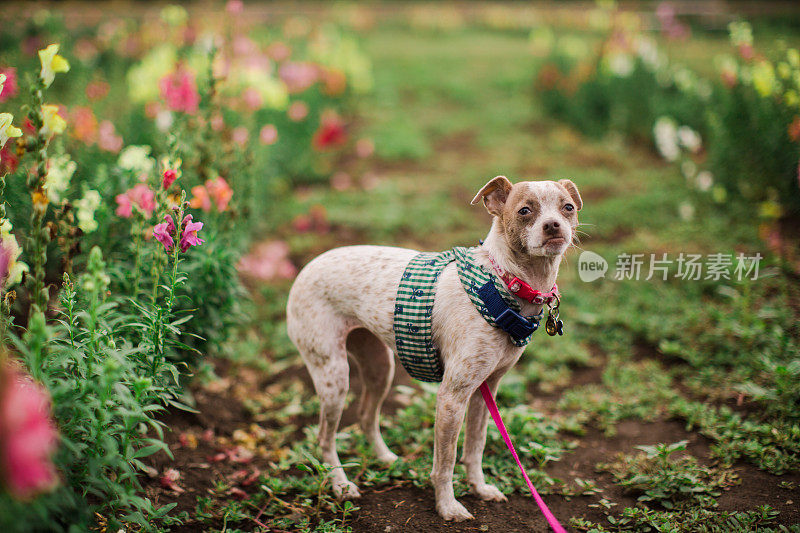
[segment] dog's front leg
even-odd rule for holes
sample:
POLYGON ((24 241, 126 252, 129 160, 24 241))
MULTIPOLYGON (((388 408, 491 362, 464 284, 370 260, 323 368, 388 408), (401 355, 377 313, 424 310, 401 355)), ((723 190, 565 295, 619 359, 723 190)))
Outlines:
MULTIPOLYGON (((482 499, 488 501, 507 501, 506 496, 492 484, 486 484, 482 467, 482 457, 485 445, 488 420, 488 411, 481 393, 478 389, 471 397, 467 411, 464 446, 462 454, 462 462, 465 466, 467 480, 473 493, 482 499)), ((492 394, 496 395, 500 379, 500 375, 493 375, 487 381, 492 394)))
POLYGON ((455 499, 452 482, 457 450, 457 442, 469 398, 474 389, 465 387, 463 383, 454 384, 452 380, 446 374, 438 393, 436 411, 434 448, 431 481, 435 490, 436 506, 437 512, 446 520, 461 521, 474 518, 467 509, 455 499))

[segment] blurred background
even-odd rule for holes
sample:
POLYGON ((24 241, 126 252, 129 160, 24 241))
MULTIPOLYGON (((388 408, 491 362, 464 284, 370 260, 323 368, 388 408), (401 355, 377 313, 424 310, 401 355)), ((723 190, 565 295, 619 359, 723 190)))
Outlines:
MULTIPOLYGON (((318 404, 309 378, 285 331, 285 302, 292 279, 311 258, 335 246, 372 243, 432 250, 475 245, 489 231, 490 216, 469 200, 496 174, 518 180, 570 178, 584 197, 579 240, 562 265, 559 278, 566 335, 556 338, 537 333, 519 364, 502 382, 497 401, 534 482, 562 523, 580 531, 776 531, 800 531, 800 328, 800 5, 794 2, 256 2, 229 1, 176 4, 141 2, 6 2, 0 10, 0 114, 2 196, 4 377, 0 379, 4 490, 0 494, 0 521, 8 531, 123 528, 186 531, 435 531, 445 527, 435 512, 429 481, 435 388, 414 383, 400 367, 384 410, 385 439, 402 460, 388 469, 376 463, 355 425, 361 376, 351 368, 352 392, 339 439, 343 462, 365 497, 350 504, 333 501, 328 485, 329 468, 316 460, 314 431, 318 404), (13 451, 15 384, 34 380, 45 407, 35 409, 55 434, 30 467, 13 451), (603 275, 589 280, 580 270, 582 251, 608 263, 603 275), (193 241, 178 213, 203 224, 193 241)), ((453 531, 547 531, 496 431, 490 428, 485 459, 486 476, 510 497, 509 503, 487 504, 472 497, 458 465, 456 490, 477 520, 450 527, 453 531)))

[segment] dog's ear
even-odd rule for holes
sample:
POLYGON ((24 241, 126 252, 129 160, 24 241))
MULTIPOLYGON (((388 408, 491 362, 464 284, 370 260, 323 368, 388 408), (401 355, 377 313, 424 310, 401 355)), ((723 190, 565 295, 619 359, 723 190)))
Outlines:
POLYGON ((495 216, 500 216, 503 207, 507 199, 513 184, 504 176, 497 176, 484 185, 470 203, 474 206, 481 198, 489 213, 495 216))
POLYGON ((575 207, 579 212, 581 210, 583 205, 582 200, 577 187, 571 180, 567 179, 562 179, 557 182, 565 188, 575 203, 575 207))

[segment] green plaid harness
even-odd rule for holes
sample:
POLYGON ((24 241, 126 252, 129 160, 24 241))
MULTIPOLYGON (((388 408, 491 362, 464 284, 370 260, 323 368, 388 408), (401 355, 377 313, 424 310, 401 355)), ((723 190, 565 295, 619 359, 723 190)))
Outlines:
MULTIPOLYGON (((396 352, 402 364, 413 378, 429 382, 441 382, 444 370, 438 350, 433 343, 431 323, 436 284, 441 273, 450 262, 456 261, 459 278, 470 299, 486 321, 493 327, 497 325, 477 292, 479 288, 491 280, 506 304, 518 313, 521 309, 520 304, 506 288, 501 280, 475 263, 473 255, 476 248, 457 247, 450 250, 437 253, 419 253, 409 262, 404 272, 397 291, 393 324, 396 342, 396 352)), ((510 341, 517 346, 526 346, 530 339, 531 335, 519 341, 509 337, 510 341)))

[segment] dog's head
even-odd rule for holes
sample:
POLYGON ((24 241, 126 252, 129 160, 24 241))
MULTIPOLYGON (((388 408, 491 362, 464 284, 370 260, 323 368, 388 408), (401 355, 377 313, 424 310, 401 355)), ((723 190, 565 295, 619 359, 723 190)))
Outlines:
POLYGON ((581 197, 575 184, 566 178, 557 181, 526 181, 513 184, 504 176, 497 176, 482 187, 472 201, 475 205, 481 198, 486 208, 494 217, 498 227, 506 241, 516 252, 534 256, 556 256, 564 253, 572 241, 578 224, 577 213, 583 206, 581 197))

